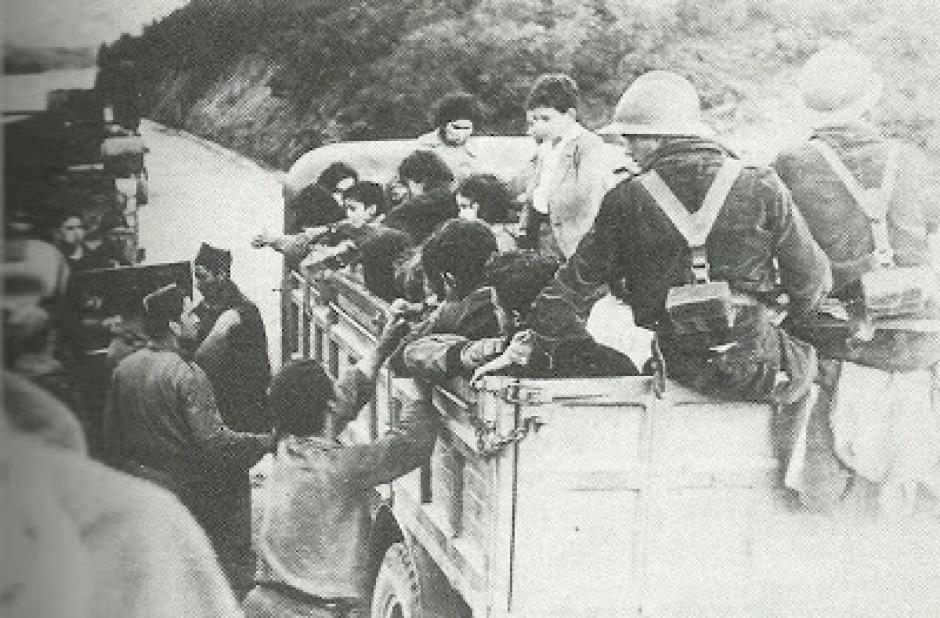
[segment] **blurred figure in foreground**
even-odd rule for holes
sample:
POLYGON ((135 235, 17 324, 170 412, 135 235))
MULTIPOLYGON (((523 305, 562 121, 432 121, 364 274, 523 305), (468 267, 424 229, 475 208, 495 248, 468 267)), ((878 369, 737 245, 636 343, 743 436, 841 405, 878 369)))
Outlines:
POLYGON ((217 618, 240 616, 238 605, 216 561, 209 542, 184 507, 166 491, 88 459, 78 424, 62 403, 21 378, 4 373, 4 412, 0 416, 0 540, 3 558, 0 562, 0 614, 13 618, 65 616, 72 618, 177 618, 184 615, 217 618))

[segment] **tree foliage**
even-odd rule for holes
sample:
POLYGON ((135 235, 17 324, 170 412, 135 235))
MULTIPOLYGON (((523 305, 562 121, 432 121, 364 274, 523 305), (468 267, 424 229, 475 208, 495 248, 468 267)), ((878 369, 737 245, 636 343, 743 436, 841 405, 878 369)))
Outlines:
POLYGON ((935 23, 940 13, 928 0, 838 0, 827 3, 806 0, 397 0, 193 0, 189 5, 146 27, 140 37, 125 36, 100 50, 99 65, 129 58, 139 70, 151 111, 163 120, 197 127, 211 137, 234 140, 234 145, 283 166, 302 151, 330 140, 413 136, 429 129, 429 110, 436 98, 457 88, 478 94, 489 113, 483 131, 495 133, 522 132, 524 98, 536 75, 548 71, 566 71, 579 82, 582 94, 581 117, 589 127, 604 123, 622 90, 636 76, 650 68, 667 68, 687 74, 697 87, 707 108, 724 109, 748 98, 773 94, 791 81, 797 66, 828 39, 847 38, 873 51, 881 69, 920 67, 901 77, 886 123, 927 143, 933 134, 934 106, 924 87, 939 76, 920 68, 936 47, 934 34, 917 25, 935 23))

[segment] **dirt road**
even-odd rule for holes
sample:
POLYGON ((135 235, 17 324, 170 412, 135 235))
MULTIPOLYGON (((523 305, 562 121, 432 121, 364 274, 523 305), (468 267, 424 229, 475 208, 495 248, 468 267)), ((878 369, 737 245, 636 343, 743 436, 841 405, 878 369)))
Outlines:
POLYGON ((232 250, 233 257, 232 277, 246 295, 258 304, 266 326, 272 363, 278 363, 280 358, 280 317, 278 291, 281 269, 278 253, 252 249, 249 243, 251 236, 263 227, 280 231, 283 219, 281 191, 276 172, 264 169, 238 154, 185 133, 144 120, 140 130, 149 149, 146 162, 149 175, 150 203, 140 209, 140 243, 146 250, 146 263, 153 263, 193 259, 201 242, 232 250))

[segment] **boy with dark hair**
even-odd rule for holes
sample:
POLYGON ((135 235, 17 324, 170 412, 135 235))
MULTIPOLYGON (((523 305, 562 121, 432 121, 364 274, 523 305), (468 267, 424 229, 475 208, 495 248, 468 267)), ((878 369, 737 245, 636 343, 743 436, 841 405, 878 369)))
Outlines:
POLYGON ((601 138, 582 126, 577 120, 578 88, 572 77, 562 74, 545 74, 538 78, 531 90, 526 104, 529 133, 540 144, 528 188, 525 224, 527 247, 557 252, 567 259, 573 254, 580 240, 591 227, 604 194, 615 184, 618 174, 630 168, 630 163, 623 153, 605 143, 601 138))
POLYGON ((244 606, 247 618, 278 616, 347 616, 363 605, 367 594, 369 575, 369 494, 376 485, 387 483, 417 467, 429 457, 436 437, 437 419, 426 399, 405 405, 399 427, 371 444, 342 446, 335 438, 374 394, 376 377, 384 359, 397 344, 407 327, 403 322, 393 322, 384 332, 375 350, 367 354, 339 380, 335 387, 318 363, 307 359, 286 365, 272 382, 269 402, 275 421, 277 441, 258 544, 260 553, 255 588, 249 593, 244 606))
POLYGON ((403 365, 411 375, 434 381, 461 376, 478 375, 505 371, 514 366, 517 372, 528 377, 574 377, 636 375, 640 373, 628 356, 587 338, 568 342, 558 351, 551 365, 529 364, 531 345, 526 327, 531 305, 544 286, 551 282, 559 266, 559 261, 552 256, 524 251, 514 251, 495 255, 486 263, 484 282, 496 297, 501 330, 501 336, 475 339, 454 335, 430 335, 415 339, 403 349, 403 365))
POLYGON ((570 110, 577 110, 579 102, 579 89, 575 80, 566 74, 556 73, 549 73, 540 76, 530 90, 526 103, 526 110, 535 110, 539 108, 551 108, 565 115, 570 110))
POLYGON ((376 221, 385 214, 386 201, 383 187, 378 183, 366 181, 360 181, 351 187, 344 196, 344 204, 346 212, 345 226, 341 221, 336 227, 337 231, 348 229, 351 238, 354 234, 353 230, 363 230, 376 221))
POLYGON ((360 261, 362 268, 363 279, 366 287, 371 293, 384 300, 390 302, 404 295, 399 290, 395 280, 397 266, 406 259, 412 247, 411 238, 407 233, 394 229, 381 227, 371 232, 363 241, 360 252, 360 261))
POLYGON ((509 214, 512 198, 506 185, 498 178, 491 174, 477 174, 464 179, 460 184, 456 193, 460 218, 471 220, 481 220, 489 224, 505 222, 509 214))
POLYGON ((491 256, 497 252, 495 237, 486 225, 480 222, 453 219, 448 221, 425 242, 422 252, 422 261, 427 278, 433 290, 446 299, 459 300, 464 298, 479 287, 484 275, 484 266, 491 256))
POLYGON ((508 228, 509 211, 513 201, 507 186, 496 176, 489 174, 477 174, 464 179, 459 185, 455 198, 458 208, 458 216, 462 219, 473 221, 480 220, 488 224, 496 237, 500 251, 508 251, 516 248, 516 240, 508 228))
MULTIPOLYGON (((409 340, 436 333, 456 334, 473 339, 500 335, 500 322, 492 289, 481 287, 486 263, 497 250, 495 236, 484 223, 450 219, 429 237, 422 247, 421 260, 428 289, 442 302, 413 329, 409 340)), ((393 303, 392 312, 410 312, 407 302, 393 303)), ((392 368, 402 372, 401 353, 396 353, 392 360, 392 368)))
POLYGON ((445 161, 435 152, 428 150, 417 150, 405 158, 399 165, 398 174, 400 180, 408 186, 410 195, 416 197, 433 190, 444 189, 449 191, 454 180, 454 174, 445 161))
POLYGON ((416 151, 404 159, 399 167, 399 180, 408 187, 409 197, 402 204, 391 211, 384 221, 385 225, 408 233, 415 245, 419 245, 444 221, 457 216, 457 208, 452 189, 454 175, 442 158, 432 151, 416 151))
POLYGON ((422 147, 431 149, 445 159, 458 177, 465 177, 473 172, 477 166, 478 154, 475 149, 472 137, 482 118, 481 104, 476 96, 463 92, 452 92, 443 97, 434 105, 434 130, 418 138, 418 144, 422 147))

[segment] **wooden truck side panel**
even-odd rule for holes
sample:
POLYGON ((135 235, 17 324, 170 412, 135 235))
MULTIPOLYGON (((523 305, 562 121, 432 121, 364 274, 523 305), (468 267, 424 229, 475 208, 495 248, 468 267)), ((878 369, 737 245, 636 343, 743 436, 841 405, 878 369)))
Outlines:
MULTIPOLYGON (((940 518, 921 518, 899 525, 847 521, 800 511, 784 498, 771 430, 775 410, 770 405, 712 400, 668 382, 663 398, 655 395, 650 377, 542 380, 489 377, 477 393, 462 384, 431 388, 430 398, 442 419, 442 429, 429 464, 381 490, 405 538, 420 545, 477 618, 613 617, 646 616, 940 615, 940 518)), ((308 324, 310 353, 335 375, 375 343, 374 324, 361 322, 373 313, 336 300, 335 290, 315 282, 307 293, 296 295, 308 324)), ((374 403, 350 427, 350 440, 371 440, 396 423, 403 402, 422 395, 423 386, 383 371, 374 403)))

